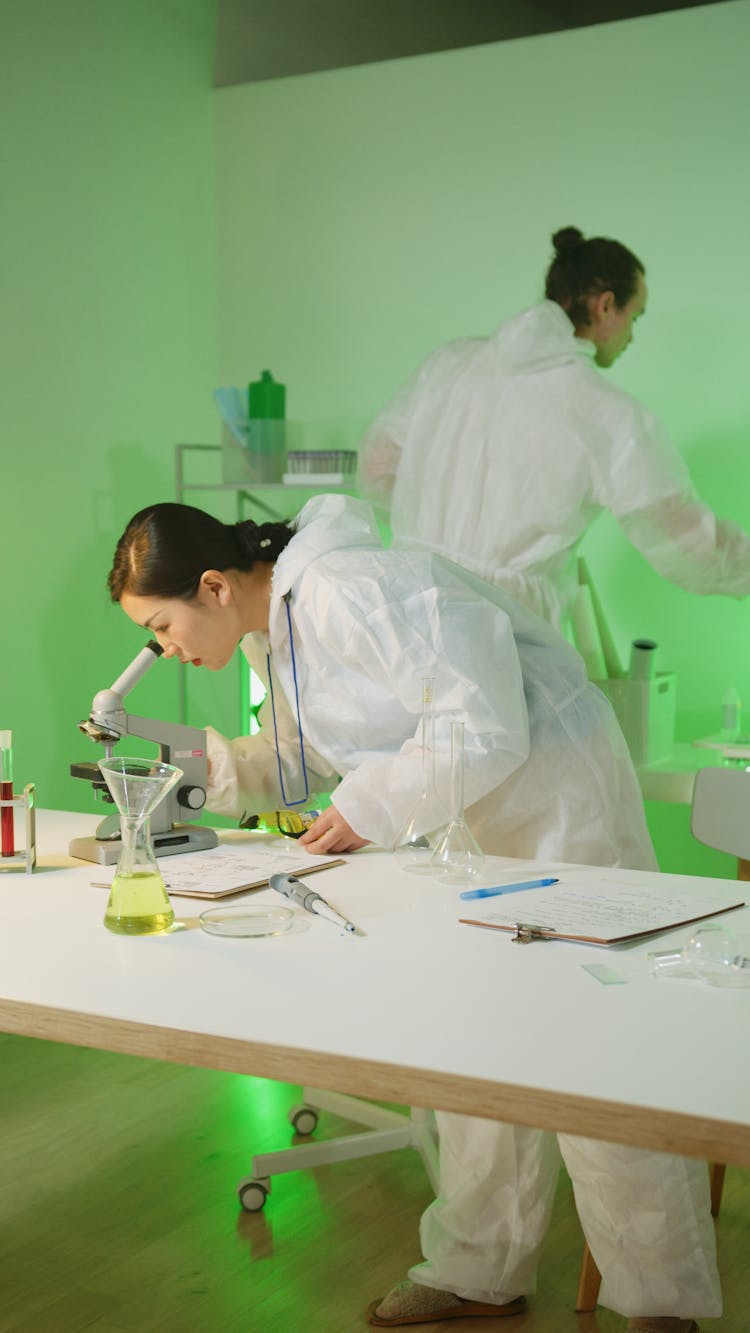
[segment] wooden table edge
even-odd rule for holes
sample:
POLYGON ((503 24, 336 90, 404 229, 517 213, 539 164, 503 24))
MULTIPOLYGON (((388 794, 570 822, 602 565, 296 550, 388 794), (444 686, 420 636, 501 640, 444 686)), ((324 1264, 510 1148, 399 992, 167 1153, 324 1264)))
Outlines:
POLYGON ((750 1125, 571 1094, 328 1053, 161 1027, 5 999, 0 1001, 0 1028, 7 1033, 131 1055, 317 1087, 368 1098, 449 1111, 742 1166, 750 1166, 750 1125))

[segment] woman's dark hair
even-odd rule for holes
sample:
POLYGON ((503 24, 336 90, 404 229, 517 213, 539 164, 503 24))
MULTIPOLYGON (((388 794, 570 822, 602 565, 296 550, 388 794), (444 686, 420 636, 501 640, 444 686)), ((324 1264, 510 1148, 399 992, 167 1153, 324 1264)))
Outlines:
POLYGON ((273 564, 294 534, 294 526, 285 522, 268 522, 259 525, 249 519, 232 524, 225 524, 206 512, 191 506, 168 502, 153 505, 141 510, 130 520, 116 547, 112 568, 108 576, 108 587, 113 601, 119 602, 123 594, 177 598, 187 601, 196 595, 202 574, 206 569, 251 571, 256 562, 273 564))
POLYGON ((645 268, 639 259, 621 243, 607 238, 595 237, 586 240, 578 228, 570 226, 559 230, 552 237, 555 255, 546 275, 545 297, 556 302, 565 310, 576 329, 586 326, 589 321, 588 299, 604 291, 612 291, 618 308, 623 308, 636 293, 639 273, 645 276, 645 268))

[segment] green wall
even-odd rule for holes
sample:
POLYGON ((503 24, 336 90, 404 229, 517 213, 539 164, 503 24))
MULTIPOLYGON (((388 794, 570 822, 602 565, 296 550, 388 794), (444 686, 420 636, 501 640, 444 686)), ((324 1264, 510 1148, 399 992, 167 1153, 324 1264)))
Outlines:
MULTIPOLYGON (((340 444, 355 445, 363 426, 431 348, 447 338, 484 332, 540 296, 553 230, 565 223, 624 240, 645 261, 650 289, 648 316, 638 324, 636 341, 611 374, 663 417, 704 495, 718 511, 750 528, 746 309, 750 175, 746 170, 748 109, 746 58, 750 36, 749 0, 719 4, 482 47, 220 90, 217 100, 219 360, 221 383, 242 383, 267 366, 288 385, 288 414, 340 444)), ((750 707, 750 630, 746 606, 718 598, 698 599, 660 580, 606 516, 587 538, 586 551, 623 658, 633 636, 651 636, 660 643, 660 668, 678 672, 678 738, 688 739, 715 730, 722 691, 734 682, 750 707)), ((686 870, 693 862, 685 809, 651 812, 663 865, 686 870)), ((706 856, 699 863, 726 874, 727 861, 706 856)))
MULTIPOLYGON (((71 759, 96 760, 102 752, 75 729, 96 691, 110 683, 144 642, 118 609, 109 605, 104 585, 116 539, 130 515, 148 501, 174 498, 173 445, 178 439, 215 438, 215 273, 212 70, 215 20, 214 0, 68 0, 61 6, 34 0, 4 3, 2 117, 4 132, 2 244, 5 274, 0 517, 4 573, 1 597, 0 726, 13 727, 17 784, 36 781, 40 805, 93 810, 89 787, 67 776, 71 759)), ((177 693, 176 663, 158 666, 138 689, 138 713, 175 716, 177 693)))

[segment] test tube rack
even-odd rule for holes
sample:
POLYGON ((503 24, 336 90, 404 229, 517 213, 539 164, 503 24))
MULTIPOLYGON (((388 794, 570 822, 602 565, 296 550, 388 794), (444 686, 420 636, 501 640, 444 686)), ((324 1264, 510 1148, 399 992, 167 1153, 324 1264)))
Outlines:
POLYGON ((22 808, 25 813, 25 847, 15 852, 13 856, 0 856, 0 872, 24 870, 27 874, 32 873, 36 865, 35 785, 31 783, 26 785, 21 795, 10 798, 0 798, 0 807, 22 808))

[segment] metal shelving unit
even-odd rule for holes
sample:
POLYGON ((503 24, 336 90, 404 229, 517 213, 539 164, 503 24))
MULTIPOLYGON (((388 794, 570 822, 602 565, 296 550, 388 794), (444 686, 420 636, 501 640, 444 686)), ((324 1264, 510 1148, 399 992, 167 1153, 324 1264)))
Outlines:
POLYGON ((186 476, 185 456, 190 453, 208 454, 222 456, 222 446, 205 444, 176 444, 175 449, 175 492, 178 503, 185 503, 184 497, 187 492, 196 491, 235 493, 237 497, 237 519, 244 517, 244 506, 253 506, 270 515, 275 515, 274 509, 257 498, 257 491, 301 490, 306 488, 289 487, 280 482, 276 483, 236 482, 209 482, 188 480, 186 476), (252 492, 249 488, 252 483, 252 492))

